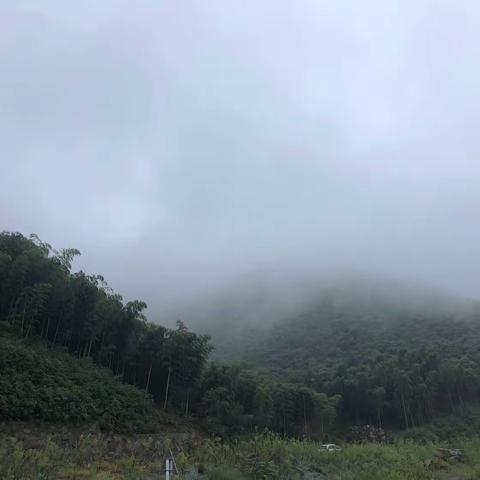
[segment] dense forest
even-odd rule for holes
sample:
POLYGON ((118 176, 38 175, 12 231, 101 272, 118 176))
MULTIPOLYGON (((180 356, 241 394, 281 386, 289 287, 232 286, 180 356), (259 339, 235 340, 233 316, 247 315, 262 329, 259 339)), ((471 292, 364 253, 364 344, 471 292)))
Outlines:
MULTIPOLYGON (((80 253, 75 249, 64 249, 57 251, 34 235, 28 238, 19 233, 3 232, 0 236, 0 320, 6 329, 24 342, 34 338, 40 339, 53 349, 60 350, 82 359, 89 359, 98 365, 110 369, 120 381, 136 386, 153 399, 159 408, 190 417, 199 418, 209 431, 219 434, 249 431, 256 427, 267 427, 286 434, 301 434, 311 427, 322 431, 334 421, 339 396, 330 397, 308 388, 300 389, 285 382, 263 382, 247 371, 237 366, 208 363, 208 354, 213 349, 208 336, 191 333, 182 322, 177 322, 177 329, 170 329, 147 321, 143 312, 147 305, 141 301, 123 302, 122 297, 113 292, 102 276, 71 272, 72 260, 80 253)), ((9 419, 35 419, 64 420, 63 408, 59 407, 57 417, 51 412, 46 416, 40 405, 42 398, 33 397, 31 401, 39 403, 28 409, 15 408, 15 391, 22 391, 23 387, 16 384, 25 380, 21 375, 16 382, 2 382, 0 416, 9 419)), ((12 368, 6 357, 2 355, 0 369, 12 368)))
POLYGON ((41 341, 30 340, 25 341, 8 334, 8 326, 1 325, 5 328, 0 334, 0 363, 1 367, 0 386, 0 418, 7 420, 33 420, 40 419, 46 422, 59 422, 69 424, 97 423, 102 430, 120 432, 155 432, 157 425, 171 423, 170 416, 158 409, 154 408, 149 398, 141 390, 118 381, 108 368, 100 368, 87 359, 78 359, 58 349, 47 348, 41 341))
POLYGON ((175 331, 147 322, 143 312, 147 305, 141 301, 123 302, 121 297, 110 289, 104 279, 98 275, 88 275, 83 272, 71 273, 71 262, 79 252, 73 248, 56 251, 33 235, 28 239, 20 234, 3 233, 0 238, 0 316, 20 338, 40 337, 53 347, 57 347, 80 358, 90 358, 99 365, 107 367, 125 382, 142 388, 165 406, 170 405, 176 406, 187 401, 192 387, 199 378, 211 348, 207 337, 193 334, 180 322, 175 331))
POLYGON ((207 430, 218 435, 231 435, 266 428, 285 436, 324 438, 347 426, 369 423, 388 428, 411 428, 476 403, 480 396, 480 336, 478 318, 475 314, 462 318, 437 313, 416 315, 400 307, 339 305, 325 299, 309 313, 273 325, 256 338, 241 346, 237 362, 219 363, 208 359, 213 347, 209 337, 191 332, 181 321, 172 329, 147 321, 144 312, 146 305, 141 301, 124 302, 108 285, 102 276, 72 271, 72 262, 79 253, 76 249, 56 250, 33 234, 28 238, 19 233, 3 232, 0 236, 0 318, 3 338, 0 368, 7 373, 0 384, 0 418, 5 419, 29 419, 86 421, 103 419, 104 428, 120 429, 130 422, 133 429, 146 426, 138 417, 121 422, 115 420, 114 406, 118 404, 117 398, 126 398, 139 404, 149 419, 152 413, 147 405, 154 403, 157 411, 167 411, 198 422, 207 430), (29 354, 29 348, 48 348, 52 355, 66 355, 74 361, 102 367, 112 378, 99 373, 98 382, 110 385, 119 384, 108 393, 94 394, 95 386, 85 383, 87 377, 95 377, 95 373, 78 373, 71 363, 62 362, 61 380, 53 380, 55 367, 39 353, 29 354), (49 372, 49 385, 39 385, 42 373, 49 372), (122 391, 121 382, 137 388, 122 391), (111 406, 105 400, 108 395, 114 396, 111 406))
POLYGON ((363 311, 359 308, 350 311, 326 304, 309 314, 277 324, 254 345, 247 349, 246 360, 251 369, 258 369, 259 364, 271 376, 272 372, 292 382, 332 396, 341 396, 336 417, 346 424, 372 423, 381 426, 407 428, 420 425, 446 413, 450 413, 478 400, 480 393, 480 324, 477 316, 460 319, 449 316, 417 316, 395 312, 363 311))

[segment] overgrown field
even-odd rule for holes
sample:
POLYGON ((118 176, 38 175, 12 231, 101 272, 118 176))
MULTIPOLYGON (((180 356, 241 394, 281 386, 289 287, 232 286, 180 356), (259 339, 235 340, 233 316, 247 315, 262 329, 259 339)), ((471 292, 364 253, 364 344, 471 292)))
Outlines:
MULTIPOLYGON (((432 480, 469 480, 480 479, 480 439, 454 442, 454 446, 465 450, 465 462, 456 464, 438 463, 433 467, 424 465, 433 458, 437 444, 418 444, 410 442, 403 442, 393 445, 350 445, 335 453, 322 451, 316 442, 285 440, 270 434, 263 434, 239 442, 225 443, 218 440, 204 440, 189 450, 173 447, 178 468, 182 473, 177 478, 198 478, 214 480, 264 479, 357 480, 432 480), (199 474, 192 474, 195 469, 199 474)), ((148 437, 145 437, 145 453, 142 449, 119 458, 109 458, 108 453, 96 436, 86 436, 81 439, 76 448, 69 449, 61 448, 53 442, 49 442, 39 449, 27 449, 20 442, 4 439, 0 444, 0 479, 7 480, 33 479, 38 480, 106 480, 121 479, 150 480, 162 478, 163 458, 170 448, 167 439, 164 447, 155 454, 148 453, 148 437)))

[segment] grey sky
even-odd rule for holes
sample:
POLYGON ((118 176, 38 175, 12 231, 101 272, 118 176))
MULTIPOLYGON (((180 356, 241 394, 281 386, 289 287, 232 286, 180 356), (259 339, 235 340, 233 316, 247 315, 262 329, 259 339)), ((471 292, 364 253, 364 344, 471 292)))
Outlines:
POLYGON ((145 298, 153 315, 175 312, 181 301, 191 301, 255 271, 273 272, 274 276, 303 272, 354 271, 414 279, 480 298, 480 3, 476 1, 319 1, 254 0, 250 1, 44 1, 0 0, 0 228, 38 234, 56 246, 75 246, 84 254, 75 266, 103 275, 127 298, 145 298))

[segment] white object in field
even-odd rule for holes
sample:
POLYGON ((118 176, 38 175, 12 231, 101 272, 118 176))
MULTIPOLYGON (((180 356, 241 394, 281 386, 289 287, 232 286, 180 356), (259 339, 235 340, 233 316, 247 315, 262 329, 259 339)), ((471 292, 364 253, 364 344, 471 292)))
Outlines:
POLYGON ((338 446, 339 445, 334 444, 322 444, 321 447, 322 450, 333 451, 337 451, 342 449, 338 446))
POLYGON ((173 463, 172 459, 168 458, 166 460, 165 474, 165 478, 166 480, 170 480, 170 474, 173 473, 173 463))

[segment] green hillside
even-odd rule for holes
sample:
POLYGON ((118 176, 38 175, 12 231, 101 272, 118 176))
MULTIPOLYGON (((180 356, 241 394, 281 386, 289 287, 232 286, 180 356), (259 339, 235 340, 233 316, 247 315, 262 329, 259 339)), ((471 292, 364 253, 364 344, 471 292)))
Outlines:
POLYGON ((156 429, 160 420, 159 413, 154 410, 151 400, 135 387, 121 383, 108 369, 98 367, 86 359, 78 359, 65 353, 47 348, 42 343, 22 341, 2 333, 0 337, 0 420, 38 420, 54 422, 98 422, 102 429, 118 431, 152 431, 156 429))
POLYGON ((476 314, 465 317, 425 313, 416 315, 397 305, 392 306, 376 301, 375 305, 355 304, 336 305, 326 302, 309 313, 276 324, 245 348, 243 357, 250 370, 262 372, 265 377, 272 376, 331 395, 341 395, 337 419, 349 423, 370 423, 407 428, 424 423, 444 414, 453 412, 469 403, 476 403, 480 397, 480 320, 476 314))
POLYGON ((248 342, 235 335, 226 320, 225 328, 235 340, 238 363, 211 363, 208 358, 212 348, 209 336, 192 333, 181 321, 174 330, 148 321, 142 313, 146 306, 142 301, 125 302, 109 288, 102 276, 71 271, 71 263, 78 252, 73 249, 56 250, 33 235, 29 239, 18 233, 3 232, 0 236, 0 320, 3 334, 0 347, 0 419, 36 419, 50 421, 99 422, 103 429, 122 431, 145 431, 154 428, 159 410, 193 421, 209 433, 224 437, 246 435, 265 428, 282 435, 299 438, 306 436, 324 441, 344 437, 353 425, 372 424, 393 430, 419 427, 478 403, 480 399, 480 321, 474 304, 412 287, 407 288, 395 283, 351 283, 331 289, 312 308, 313 296, 305 306, 307 313, 272 323, 256 335, 248 331, 248 342))

